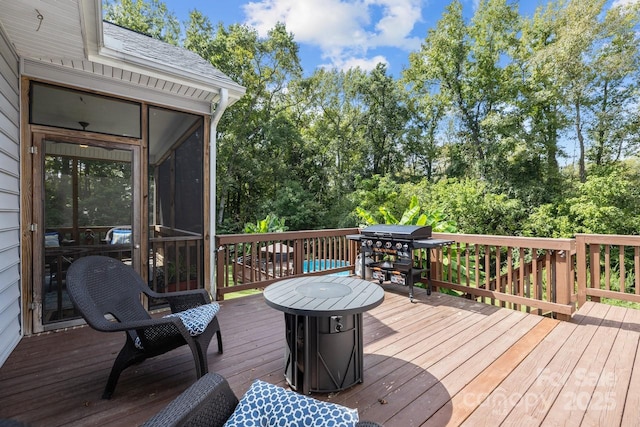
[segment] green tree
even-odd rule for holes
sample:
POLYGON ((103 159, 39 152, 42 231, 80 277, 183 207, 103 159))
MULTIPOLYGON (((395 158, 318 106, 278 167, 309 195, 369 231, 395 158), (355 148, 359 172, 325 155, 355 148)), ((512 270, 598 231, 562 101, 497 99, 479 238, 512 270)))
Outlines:
MULTIPOLYGON (((352 190, 355 177, 364 173, 365 167, 363 139, 359 124, 362 122, 364 108, 358 98, 357 83, 367 77, 363 71, 357 68, 345 71, 319 69, 315 71, 312 76, 301 84, 306 90, 294 92, 299 100, 308 100, 308 102, 299 102, 297 106, 300 113, 308 115, 304 132, 305 143, 312 145, 315 153, 314 159, 327 174, 325 183, 334 187, 341 193, 352 190)), ((326 186, 322 191, 330 189, 326 186)))
POLYGON ((638 121, 637 106, 640 101, 638 81, 640 77, 640 52, 636 31, 640 17, 640 4, 626 7, 615 7, 608 11, 603 24, 605 28, 605 39, 600 41, 593 65, 595 72, 593 110, 593 120, 586 129, 592 141, 591 147, 587 150, 586 157, 598 166, 603 166, 620 160, 628 156, 638 154, 638 121))
POLYGON ((429 31, 420 51, 412 55, 410 62, 412 69, 404 75, 406 81, 418 85, 420 80, 431 82, 436 92, 441 94, 453 110, 459 143, 464 145, 465 160, 467 164, 465 171, 476 170, 479 177, 491 178, 492 170, 500 159, 497 134, 504 125, 498 118, 503 114, 512 91, 510 70, 501 65, 515 42, 518 29, 518 16, 514 7, 502 0, 481 1, 471 24, 467 25, 463 18, 461 1, 454 1, 448 6, 440 21, 429 31))
POLYGON ((521 223, 527 216, 527 209, 520 199, 512 198, 505 194, 492 192, 489 185, 483 180, 470 178, 460 179, 451 178, 433 183, 405 184, 402 189, 402 194, 416 194, 421 204, 427 212, 441 212, 456 223, 459 232, 469 234, 521 235, 521 223))
MULTIPOLYGON (((637 74, 637 44, 634 28, 637 24, 637 8, 613 8, 609 12, 605 11, 606 0, 586 2, 579 0, 560 0, 548 6, 547 18, 552 25, 552 29, 546 37, 552 41, 533 54, 530 60, 546 74, 553 77, 559 90, 559 103, 571 118, 574 134, 579 147, 578 170, 580 182, 586 182, 589 135, 595 140, 593 155, 597 163, 602 163, 607 146, 620 146, 620 142, 626 139, 626 132, 616 138, 615 132, 608 132, 612 117, 625 118, 623 110, 636 103, 635 98, 630 96, 634 90, 629 84, 629 79, 637 74)), ((622 130, 625 126, 619 123, 615 127, 622 130)))
POLYGON ((522 30, 519 42, 513 52, 513 71, 521 77, 517 86, 518 95, 514 100, 514 113, 517 117, 518 126, 512 131, 517 140, 504 165, 505 184, 500 188, 529 203, 536 205, 550 202, 559 195, 562 189, 562 180, 558 158, 563 155, 560 146, 560 137, 569 124, 568 119, 560 101, 561 90, 553 74, 548 72, 544 65, 534 60, 536 54, 551 44, 555 38, 554 9, 550 6, 545 9, 539 8, 532 18, 522 19, 522 30))
POLYGON ((369 159, 372 168, 370 172, 371 176, 377 174, 383 175, 391 174, 401 169, 404 161, 402 145, 402 138, 408 117, 406 108, 402 101, 402 95, 396 83, 391 76, 387 75, 386 65, 378 63, 375 68, 357 83, 358 94, 364 107, 361 124, 366 148, 365 158, 369 159))
POLYGON ((179 45, 180 35, 180 24, 174 13, 168 11, 166 4, 159 0, 104 0, 103 5, 104 19, 115 24, 149 35, 155 38, 175 45, 179 45))
POLYGON ((447 111, 447 102, 442 93, 435 93, 433 82, 423 78, 426 74, 425 65, 418 55, 410 55, 409 59, 411 64, 404 72, 400 82, 403 92, 403 97, 407 105, 408 116, 405 140, 406 162, 410 177, 417 179, 425 178, 430 181, 435 180, 436 168, 442 155, 441 142, 438 137, 441 129, 441 124, 447 111))
POLYGON ((230 77, 247 88, 246 94, 225 113, 219 126, 218 143, 218 220, 222 223, 228 214, 236 224, 247 222, 256 212, 266 214, 266 203, 274 198, 286 180, 295 175, 287 156, 295 152, 291 147, 301 145, 299 131, 293 124, 288 114, 288 103, 287 88, 291 81, 300 78, 301 72, 298 55, 298 47, 284 26, 279 24, 264 37, 260 37, 254 29, 241 25, 224 26, 220 24, 214 30, 208 19, 197 12, 192 12, 187 27, 185 46, 193 49, 230 77))
POLYGON ((400 219, 396 218, 393 213, 383 206, 379 207, 378 214, 373 214, 359 207, 356 208, 356 212, 359 218, 363 221, 365 225, 371 225, 380 223, 406 225, 431 226, 433 231, 438 232, 454 233, 458 230, 454 221, 447 219, 443 212, 438 210, 430 212, 425 212, 418 202, 418 196, 412 196, 408 207, 402 213, 400 219), (381 217, 381 221, 376 218, 381 217))
POLYGON ((536 208, 524 223, 524 234, 529 236, 544 237, 572 237, 578 233, 613 234, 636 235, 640 229, 640 177, 638 173, 638 162, 633 161, 611 167, 607 170, 597 169, 589 173, 584 183, 578 182, 573 190, 571 196, 555 205, 543 205, 536 208))
POLYGON ((322 215, 314 229, 320 224, 330 227, 353 226, 351 214, 354 206, 346 196, 354 191, 356 181, 367 172, 369 166, 365 154, 367 152, 361 124, 363 119, 364 107, 359 98, 357 83, 366 77, 366 73, 357 68, 345 71, 317 69, 310 77, 292 83, 288 90, 291 98, 291 115, 301 132, 304 155, 291 163, 301 166, 297 172, 303 187, 315 194, 315 200, 322 208, 322 215))

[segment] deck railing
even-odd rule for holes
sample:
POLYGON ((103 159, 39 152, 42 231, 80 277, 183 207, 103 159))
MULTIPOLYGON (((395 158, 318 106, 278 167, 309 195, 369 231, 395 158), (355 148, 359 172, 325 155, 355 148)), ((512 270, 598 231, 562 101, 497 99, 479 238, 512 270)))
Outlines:
POLYGON ((330 274, 345 272, 353 273, 359 245, 347 238, 348 234, 359 234, 359 229, 347 229, 321 230, 257 234, 216 235, 217 260, 216 273, 216 293, 218 299, 224 299, 224 294, 250 289, 260 289, 279 279, 307 275, 330 274))
POLYGON ((548 314, 554 317, 568 318, 574 312, 577 295, 575 276, 575 261, 576 247, 574 239, 559 239, 434 233, 434 237, 454 240, 454 244, 444 249, 435 258, 438 265, 432 266, 433 272, 431 276, 435 285, 462 293, 469 297, 477 298, 485 302, 519 310, 541 314, 548 314))
POLYGON ((578 303, 582 304, 588 299, 598 301, 602 298, 607 298, 640 303, 640 236, 582 234, 576 237, 577 253, 578 303))
MULTIPOLYGON (((153 229, 153 236, 149 242, 149 284, 152 289, 158 292, 170 292, 204 288, 204 238, 200 235, 181 230, 165 228, 156 225, 153 229)), ((150 301, 150 307, 154 308, 159 305, 163 305, 165 301, 150 301)))
MULTIPOLYGON (((453 241, 453 245, 431 250, 429 270, 433 286, 454 291, 464 296, 500 306, 564 319, 568 319, 577 307, 588 299, 610 298, 640 303, 640 236, 592 235, 579 235, 575 238, 558 239, 434 233, 434 237, 453 241)), ((359 229, 340 229, 281 233, 222 235, 215 237, 218 250, 216 285, 217 298, 222 300, 227 293, 249 289, 261 289, 279 279, 310 274, 333 274, 346 271, 354 275, 359 251, 358 242, 345 238, 350 234, 359 234, 359 229)), ((425 251, 414 251, 418 262, 427 259, 425 251)))

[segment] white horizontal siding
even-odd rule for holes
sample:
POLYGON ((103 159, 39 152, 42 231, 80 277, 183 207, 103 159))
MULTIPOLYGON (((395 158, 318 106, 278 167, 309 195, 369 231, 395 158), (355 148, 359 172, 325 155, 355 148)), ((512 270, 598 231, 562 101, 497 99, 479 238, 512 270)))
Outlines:
POLYGON ((16 226, 15 224, 19 223, 19 214, 18 210, 7 210, 0 208, 0 229, 8 229, 16 226))
POLYGON ((22 330, 20 263, 20 225, 19 134, 20 113, 19 108, 19 73, 18 60, 5 34, 0 27, 0 366, 4 363, 21 338, 22 330))

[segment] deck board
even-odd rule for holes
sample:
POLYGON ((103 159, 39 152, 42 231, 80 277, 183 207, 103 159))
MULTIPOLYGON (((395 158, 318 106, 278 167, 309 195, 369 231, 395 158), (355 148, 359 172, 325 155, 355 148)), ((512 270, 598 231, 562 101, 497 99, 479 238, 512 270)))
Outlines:
POLYGON ((539 321, 514 344, 497 358, 485 369, 451 399, 448 405, 441 407, 424 425, 437 427, 448 424, 457 425, 461 424, 482 402, 519 364, 541 341, 552 330, 557 326, 557 321, 545 318, 539 321))
POLYGON ((608 312, 607 321, 603 321, 586 348, 582 356, 576 365, 572 374, 562 388, 558 396, 544 418, 545 422, 552 424, 562 423, 567 427, 580 425, 589 405, 591 398, 597 406, 606 402, 595 402, 600 399, 601 393, 595 388, 613 347, 627 310, 617 307, 610 307, 608 312))
MULTIPOLYGON (((640 417, 640 311, 587 302, 569 323, 486 305, 475 301, 434 293, 430 296, 416 288, 416 303, 410 303, 402 287, 387 287, 383 304, 364 314, 364 382, 338 393, 314 393, 314 397, 358 408, 361 417, 387 426, 500 425, 635 425, 640 417)), ((100 333, 85 327, 24 338, 0 370, 0 418, 14 418, 36 426, 135 426, 145 421, 196 380, 192 356, 187 348, 176 350, 123 371, 112 400, 99 399, 113 361, 125 338, 121 335, 100 333)), ((268 307, 260 295, 224 301, 219 315, 225 352, 218 355, 215 339, 209 349, 209 369, 225 375, 236 395, 242 395, 256 378, 286 387, 284 376, 284 325, 282 313, 268 307)))

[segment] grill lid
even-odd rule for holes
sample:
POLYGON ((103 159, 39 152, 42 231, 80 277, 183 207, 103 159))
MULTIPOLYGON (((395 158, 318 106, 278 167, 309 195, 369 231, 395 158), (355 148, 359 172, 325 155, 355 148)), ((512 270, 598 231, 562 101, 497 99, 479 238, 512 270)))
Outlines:
POLYGON ((432 226, 402 225, 398 225, 380 224, 378 225, 373 225, 361 230, 361 235, 369 237, 388 238, 405 239, 410 240, 431 238, 432 226))

